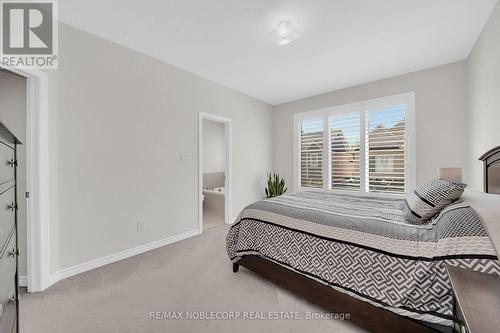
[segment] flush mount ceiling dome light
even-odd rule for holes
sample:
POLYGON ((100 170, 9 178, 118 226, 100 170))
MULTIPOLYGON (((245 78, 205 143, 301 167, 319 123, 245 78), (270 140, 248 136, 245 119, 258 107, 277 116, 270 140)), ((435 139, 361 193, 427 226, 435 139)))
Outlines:
POLYGON ((288 44, 294 41, 300 37, 302 37, 301 36, 294 27, 290 21, 286 20, 278 23, 278 25, 275 31, 276 35, 276 42, 279 46, 283 46, 288 44))

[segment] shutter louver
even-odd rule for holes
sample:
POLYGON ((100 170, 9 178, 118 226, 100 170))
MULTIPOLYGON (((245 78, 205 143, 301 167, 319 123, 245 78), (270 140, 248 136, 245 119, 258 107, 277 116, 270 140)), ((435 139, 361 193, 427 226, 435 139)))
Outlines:
POLYGON ((324 142, 323 135, 324 129, 323 118, 317 119, 305 119, 300 122, 300 187, 319 188, 323 188, 323 164, 324 142))
POLYGON ((330 187, 332 189, 349 190, 360 191, 360 112, 328 116, 329 134, 328 140, 330 148, 330 156, 329 156, 331 172, 330 187))
POLYGON ((365 116, 366 122, 366 146, 368 149, 367 187, 369 192, 388 193, 405 193, 405 107, 401 105, 387 108, 367 111, 365 116))

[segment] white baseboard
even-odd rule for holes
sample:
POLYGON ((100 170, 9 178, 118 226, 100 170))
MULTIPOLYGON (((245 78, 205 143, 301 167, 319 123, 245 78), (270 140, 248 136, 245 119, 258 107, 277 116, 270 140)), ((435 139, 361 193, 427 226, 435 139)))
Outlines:
POLYGON ((23 275, 25 276, 19 276, 18 279, 18 283, 20 287, 27 287, 27 276, 23 275))
POLYGON ((100 267, 109 264, 134 256, 148 251, 180 241, 194 236, 199 235, 199 230, 195 229, 187 232, 166 238, 136 247, 118 252, 110 255, 85 262, 84 263, 65 268, 51 274, 47 287, 55 283, 60 280, 100 267))
POLYGON ((43 290, 46 290, 44 289, 48 288, 60 280, 60 276, 59 271, 57 271, 55 272, 50 274, 49 276, 49 280, 48 280, 46 285, 43 290))

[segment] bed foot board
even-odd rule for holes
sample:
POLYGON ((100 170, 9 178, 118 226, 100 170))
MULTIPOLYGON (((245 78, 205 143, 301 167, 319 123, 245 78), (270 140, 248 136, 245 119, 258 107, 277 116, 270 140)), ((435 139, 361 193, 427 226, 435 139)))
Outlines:
POLYGON ((233 273, 234 273, 238 272, 239 268, 240 265, 236 263, 233 263, 232 266, 233 273))
POLYGON ((361 328, 365 331, 376 333, 396 333, 400 332, 425 333, 437 333, 437 331, 413 320, 399 315, 348 295, 302 275, 294 272, 284 267, 262 258, 254 255, 248 255, 241 258, 238 262, 238 264, 268 280, 280 287, 324 309, 329 312, 336 313, 341 312, 350 314, 350 323, 361 328))

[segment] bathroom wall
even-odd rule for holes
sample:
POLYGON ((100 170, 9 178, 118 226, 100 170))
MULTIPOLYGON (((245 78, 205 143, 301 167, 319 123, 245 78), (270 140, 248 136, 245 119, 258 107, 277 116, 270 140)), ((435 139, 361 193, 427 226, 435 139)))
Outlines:
POLYGON ((213 172, 209 173, 203 173, 203 188, 208 188, 221 187, 225 186, 225 173, 223 172, 213 172))
MULTIPOLYGON (((224 186, 225 158, 225 153, 226 149, 225 144, 225 124, 220 122, 213 121, 204 119, 203 124, 203 188, 218 187, 224 186)), ((224 217, 224 196, 213 193, 204 193, 204 197, 203 208, 204 212, 208 212, 224 217)))
POLYGON ((224 123, 204 119, 203 122, 203 173, 223 172, 225 169, 225 127, 224 123))

